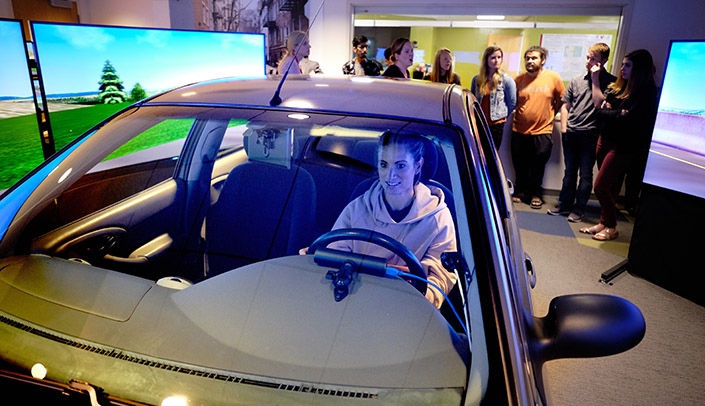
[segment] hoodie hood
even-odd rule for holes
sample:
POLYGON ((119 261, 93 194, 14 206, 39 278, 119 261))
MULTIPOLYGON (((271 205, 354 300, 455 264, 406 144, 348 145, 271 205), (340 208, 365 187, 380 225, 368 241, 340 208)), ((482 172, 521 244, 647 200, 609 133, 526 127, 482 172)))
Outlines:
POLYGON ((389 214, 385 206, 383 188, 378 179, 364 194, 362 198, 367 209, 370 213, 374 213, 374 221, 379 227, 389 223, 396 224, 409 224, 414 223, 447 207, 445 201, 445 197, 441 189, 433 186, 427 186, 420 182, 416 184, 414 188, 415 194, 410 211, 406 217, 400 222, 395 222, 389 214))

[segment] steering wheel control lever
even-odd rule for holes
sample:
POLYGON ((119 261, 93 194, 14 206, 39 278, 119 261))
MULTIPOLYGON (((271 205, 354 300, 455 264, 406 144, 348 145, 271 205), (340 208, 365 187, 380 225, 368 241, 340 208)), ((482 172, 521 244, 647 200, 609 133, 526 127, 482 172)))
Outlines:
POLYGON ((352 267, 352 263, 345 263, 339 271, 327 271, 326 279, 332 280, 332 284, 334 289, 334 298, 336 302, 339 302, 348 296, 349 290, 349 286, 352 282, 353 278, 352 267))
POLYGON ((317 264, 340 269, 342 265, 346 260, 354 264, 353 269, 361 272, 380 277, 388 277, 394 275, 388 274, 386 260, 368 255, 363 255, 352 252, 336 250, 325 248, 330 244, 337 241, 353 240, 362 241, 377 245, 390 251, 406 263, 410 273, 418 277, 407 281, 413 286, 424 296, 427 288, 426 274, 418 258, 403 244, 389 236, 372 230, 353 228, 331 230, 318 238, 308 247, 308 253, 314 255, 314 260, 317 264), (319 250, 324 253, 319 255, 319 250))
POLYGON ((341 251, 325 248, 318 248, 314 256, 314 260, 318 265, 338 269, 338 271, 331 270, 327 273, 326 278, 332 281, 334 292, 334 297, 336 301, 341 301, 349 294, 349 287, 352 283, 355 273, 359 272, 381 277, 386 276, 386 260, 377 257, 341 251))

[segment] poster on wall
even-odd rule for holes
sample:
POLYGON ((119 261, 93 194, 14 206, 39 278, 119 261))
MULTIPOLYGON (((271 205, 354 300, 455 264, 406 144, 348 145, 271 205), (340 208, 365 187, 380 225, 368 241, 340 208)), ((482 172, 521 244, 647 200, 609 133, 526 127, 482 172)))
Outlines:
POLYGON ((611 46, 612 42, 612 35, 604 34, 542 34, 541 39, 541 46, 547 49, 548 55, 544 68, 555 71, 560 74, 563 81, 568 81, 574 77, 585 72, 585 65, 587 52, 590 46, 596 43, 604 43, 611 46))

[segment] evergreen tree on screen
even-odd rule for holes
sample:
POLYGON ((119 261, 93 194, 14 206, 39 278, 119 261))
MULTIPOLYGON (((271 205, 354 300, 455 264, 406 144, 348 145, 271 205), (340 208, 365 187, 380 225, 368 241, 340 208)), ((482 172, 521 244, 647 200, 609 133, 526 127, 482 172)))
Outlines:
POLYGON ((136 83, 130 94, 132 101, 136 102, 137 101, 144 99, 147 95, 145 90, 141 87, 140 83, 136 83))
POLYGON ((123 91, 124 87, 115 69, 108 59, 106 61, 102 73, 101 80, 98 82, 100 86, 99 88, 100 92, 98 96, 99 102, 105 104, 121 103, 128 100, 128 95, 123 91))

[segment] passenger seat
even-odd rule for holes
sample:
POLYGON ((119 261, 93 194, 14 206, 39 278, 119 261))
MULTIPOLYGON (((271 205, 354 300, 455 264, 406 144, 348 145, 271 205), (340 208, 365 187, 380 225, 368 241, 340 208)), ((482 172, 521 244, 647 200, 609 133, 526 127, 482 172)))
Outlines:
POLYGON ((308 246, 313 240, 310 230, 315 218, 316 206, 316 188, 312 177, 306 170, 296 165, 289 168, 278 165, 254 161, 249 161, 234 168, 227 177, 217 202, 212 206, 206 216, 205 230, 207 259, 207 276, 213 276, 231 269, 259 261, 282 256, 297 254, 299 249, 308 246))

